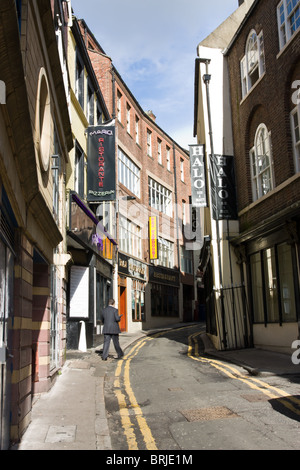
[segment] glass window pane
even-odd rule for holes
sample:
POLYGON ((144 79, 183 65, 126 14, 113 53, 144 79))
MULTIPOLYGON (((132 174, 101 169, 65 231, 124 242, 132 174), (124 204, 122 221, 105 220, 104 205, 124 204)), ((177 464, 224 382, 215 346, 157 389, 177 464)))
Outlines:
POLYGON ((295 298, 294 283, 293 273, 292 256, 291 246, 287 244, 283 244, 278 246, 278 255, 279 273, 280 281, 281 295, 282 317, 283 321, 295 321, 297 317, 296 312, 295 298))
POLYGON ((276 271, 275 248, 271 248, 263 251, 264 275, 265 292, 266 298, 267 310, 267 314, 268 322, 279 322, 278 296, 278 285, 276 271))
POLYGON ((250 257, 250 262, 252 285, 252 294, 253 306, 254 322, 264 322, 264 315, 263 292, 263 286, 261 266, 261 260, 260 253, 256 253, 250 257))

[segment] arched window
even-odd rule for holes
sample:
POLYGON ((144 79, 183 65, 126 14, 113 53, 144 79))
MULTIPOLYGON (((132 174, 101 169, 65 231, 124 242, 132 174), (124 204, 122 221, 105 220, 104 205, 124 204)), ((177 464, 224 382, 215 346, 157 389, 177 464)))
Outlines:
POLYGON ((242 97, 244 97, 263 74, 265 71, 264 44, 262 30, 258 36, 254 29, 252 30, 249 35, 246 43, 245 54, 241 61, 241 73, 242 93, 242 97))
POLYGON ((296 106, 292 110, 290 115, 291 119, 291 125, 293 144, 294 159, 295 169, 295 173, 300 172, 300 87, 299 89, 300 84, 300 80, 295 80, 292 84, 292 90, 296 89, 292 94, 292 103, 296 106))
POLYGON ((272 158, 271 154, 270 135, 265 124, 261 124, 257 129, 254 141, 254 145, 250 152, 251 168, 253 199, 255 201, 266 194, 273 189, 274 185, 272 158))

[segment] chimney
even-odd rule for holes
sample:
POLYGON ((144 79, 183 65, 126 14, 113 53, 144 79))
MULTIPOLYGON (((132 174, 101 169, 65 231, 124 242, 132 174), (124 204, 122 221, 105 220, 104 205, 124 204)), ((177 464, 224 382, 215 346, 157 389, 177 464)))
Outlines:
POLYGON ((155 122, 156 120, 156 116, 153 114, 152 110, 149 110, 145 113, 155 122))

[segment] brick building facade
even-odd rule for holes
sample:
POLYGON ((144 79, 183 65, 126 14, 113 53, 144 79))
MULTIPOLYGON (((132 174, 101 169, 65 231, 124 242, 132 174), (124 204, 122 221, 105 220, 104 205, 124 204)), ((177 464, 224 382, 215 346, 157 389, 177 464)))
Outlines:
POLYGON ((299 271, 298 267, 299 253, 299 210, 300 192, 299 159, 299 99, 298 94, 300 70, 299 2, 267 0, 254 2, 249 12, 225 53, 228 61, 230 77, 232 114, 237 183, 238 205, 240 225, 240 234, 233 243, 241 255, 246 275, 253 328, 253 344, 289 352, 293 341, 299 337, 299 271))
POLYGON ((181 320, 189 320, 193 319, 194 301, 194 284, 192 250, 186 250, 186 242, 190 241, 190 196, 191 192, 190 181, 189 154, 183 149, 156 124, 155 117, 152 112, 144 112, 124 81, 83 20, 79 20, 85 44, 108 109, 117 129, 116 159, 117 203, 112 212, 108 208, 107 213, 116 213, 105 221, 108 225, 117 227, 116 237, 119 247, 119 259, 114 294, 123 314, 121 325, 123 331, 166 324, 181 320), (151 261, 149 254, 149 216, 157 217, 158 229, 158 240, 160 259, 151 261))

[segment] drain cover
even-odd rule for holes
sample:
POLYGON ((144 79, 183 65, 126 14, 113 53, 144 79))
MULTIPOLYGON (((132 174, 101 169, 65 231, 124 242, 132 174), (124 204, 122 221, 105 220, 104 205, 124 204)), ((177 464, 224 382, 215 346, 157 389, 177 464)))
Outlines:
POLYGON ((46 437, 45 442, 51 443, 66 442, 73 442, 75 439, 76 430, 76 426, 71 425, 69 426, 50 426, 46 437))
POLYGON ((186 410, 180 411, 186 419, 191 422, 194 421, 212 420, 217 419, 238 417, 239 416, 226 407, 212 407, 210 408, 204 408, 198 409, 186 410))

